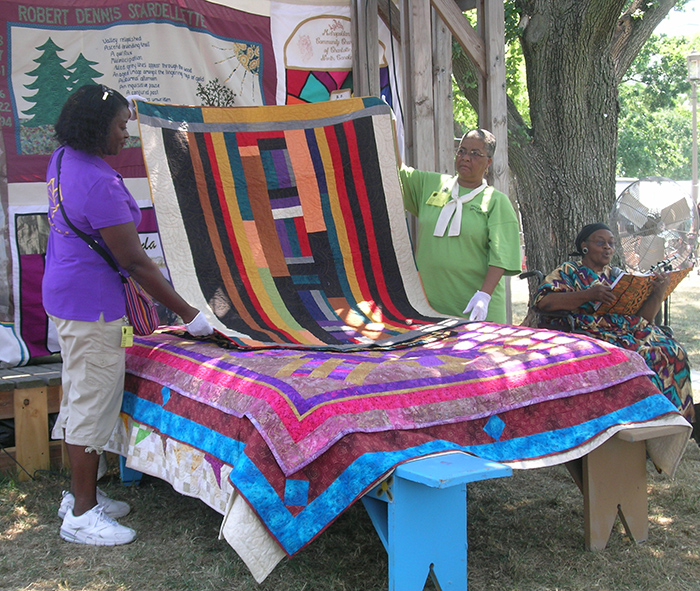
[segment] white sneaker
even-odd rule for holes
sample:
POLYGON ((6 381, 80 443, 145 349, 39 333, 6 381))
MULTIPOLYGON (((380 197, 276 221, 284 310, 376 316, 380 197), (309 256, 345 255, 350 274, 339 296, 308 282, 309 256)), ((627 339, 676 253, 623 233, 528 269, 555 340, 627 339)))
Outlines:
POLYGON ((78 517, 74 516, 72 509, 66 513, 60 531, 60 537, 65 540, 74 543, 99 546, 113 546, 131 543, 135 538, 137 533, 132 529, 121 525, 113 519, 107 516, 102 506, 97 505, 78 517))
MULTIPOLYGON (((96 496, 98 505, 103 507, 107 516, 116 519, 126 516, 130 511, 130 507, 127 503, 108 498, 98 486, 96 496)), ((62 499, 58 511, 58 517, 63 519, 69 510, 73 511, 75 500, 74 495, 68 491, 62 491, 62 499)))

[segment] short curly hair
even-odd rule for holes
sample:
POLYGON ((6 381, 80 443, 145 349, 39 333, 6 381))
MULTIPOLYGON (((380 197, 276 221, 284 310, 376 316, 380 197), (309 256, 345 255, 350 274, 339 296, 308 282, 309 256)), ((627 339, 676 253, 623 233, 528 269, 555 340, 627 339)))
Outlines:
POLYGON ((118 92, 103 85, 90 84, 81 87, 68 98, 62 109, 54 128, 56 138, 60 144, 91 154, 99 154, 105 149, 111 123, 120 110, 129 105, 127 99, 118 92))
POLYGON ((490 131, 480 128, 476 129, 473 129, 464 134, 462 139, 469 138, 474 138, 481 141, 484 145, 487 158, 493 158, 496 148, 496 138, 490 131))

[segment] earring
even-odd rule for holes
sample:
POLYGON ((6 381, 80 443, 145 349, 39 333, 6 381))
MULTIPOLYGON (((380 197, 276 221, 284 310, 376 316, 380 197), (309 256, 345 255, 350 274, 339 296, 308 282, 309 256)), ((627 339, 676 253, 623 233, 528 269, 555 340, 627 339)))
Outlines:
POLYGON ((582 250, 582 254, 585 255, 587 254, 589 250, 588 249, 587 247, 583 247, 582 250))

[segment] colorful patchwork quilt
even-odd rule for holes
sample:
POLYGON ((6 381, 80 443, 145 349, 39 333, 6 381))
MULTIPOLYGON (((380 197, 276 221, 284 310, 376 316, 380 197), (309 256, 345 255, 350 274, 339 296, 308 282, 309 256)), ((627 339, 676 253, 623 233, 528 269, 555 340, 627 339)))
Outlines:
MULTIPOLYGON (((519 467, 552 465, 581 456, 623 427, 665 419, 685 424, 673 405, 651 385, 648 368, 638 355, 593 339, 550 331, 477 322, 457 328, 452 336, 426 344, 390 351, 357 352, 283 349, 243 350, 163 333, 141 338, 128 351, 124 419, 138 425, 130 439, 127 456, 138 455, 139 442, 154 437, 165 447, 173 440, 199 450, 219 478, 223 465, 232 488, 242 495, 278 544, 290 555, 299 550, 396 465, 410 459, 448 450, 460 450, 519 467)), ((665 467, 673 472, 680 452, 665 467)))
MULTIPOLYGON (((127 353, 127 376, 122 418, 111 444, 136 469, 163 477, 184 493, 197 496, 225 515, 222 532, 260 581, 280 556, 293 554, 319 535, 339 514, 404 461, 456 449, 521 468, 551 465, 582 457, 624 427, 663 424, 689 425, 646 376, 651 372, 639 355, 589 338, 550 331, 441 318, 427 304, 413 260, 401 199, 391 111, 381 100, 369 98, 280 107, 204 108, 138 103, 139 123, 164 256, 176 290, 204 312, 219 331, 213 338, 195 339, 175 327, 136 340, 127 353), (264 553, 272 546, 274 558, 262 567, 264 553)), ((648 453, 661 469, 673 474, 687 439, 682 435, 648 453)))
POLYGON ((241 346, 292 346, 351 350, 423 338, 424 327, 442 320, 426 301, 412 255, 400 191, 392 114, 388 105, 378 98, 360 98, 305 105, 227 108, 189 107, 138 103, 139 121, 145 158, 167 264, 177 292, 205 312, 217 328, 241 346))

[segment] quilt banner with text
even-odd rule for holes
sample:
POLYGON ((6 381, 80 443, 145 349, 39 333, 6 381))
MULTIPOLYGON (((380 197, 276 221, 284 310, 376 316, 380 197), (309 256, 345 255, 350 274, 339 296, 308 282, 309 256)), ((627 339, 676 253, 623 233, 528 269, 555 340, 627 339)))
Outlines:
MULTIPOLYGON (((49 320, 42 318, 41 287, 45 238, 42 221, 26 223, 28 215, 44 216, 47 203, 45 175, 49 157, 57 146, 52 128, 67 97, 83 84, 101 83, 122 93, 165 104, 236 106, 253 106, 315 102, 348 96, 352 87, 352 50, 349 0, 328 0, 325 4, 291 0, 169 0, 146 2, 115 0, 52 0, 34 1, 0 0, 0 164, 7 174, 0 179, 0 366, 24 365, 33 357, 52 353, 49 320), (31 308, 35 317, 25 320, 24 313, 31 308), (29 265, 25 252, 35 257, 29 265)), ((150 200, 137 123, 133 120, 128 127, 130 137, 120 154, 107 160, 125 179, 139 204, 150 200)), ((387 28, 380 22, 379 52, 383 94, 390 105, 397 102, 388 75, 397 76, 387 49, 390 45, 387 28)))

